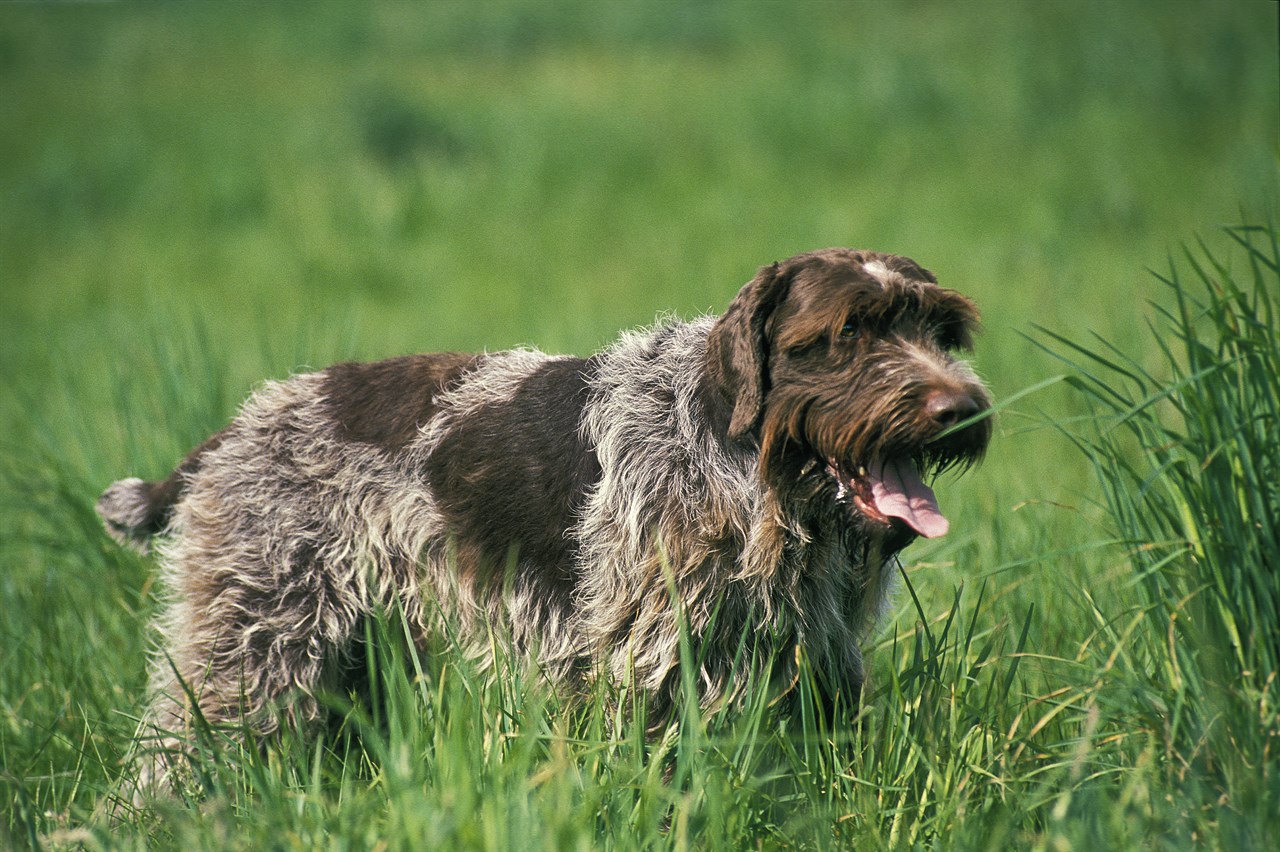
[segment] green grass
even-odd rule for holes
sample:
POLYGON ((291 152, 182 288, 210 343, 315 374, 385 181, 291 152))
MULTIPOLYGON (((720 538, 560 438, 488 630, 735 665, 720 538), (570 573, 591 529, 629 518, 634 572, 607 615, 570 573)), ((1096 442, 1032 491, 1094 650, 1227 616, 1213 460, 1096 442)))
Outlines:
POLYGON ((1173 770, 1221 793, 1236 815, 1262 817, 1249 840, 1261 844, 1263 825, 1274 826, 1280 801, 1280 714, 1280 526, 1280 444, 1276 443, 1280 418, 1280 232, 1275 227, 1247 226, 1227 231, 1237 250, 1229 254, 1203 246, 1184 256, 1192 281, 1187 282, 1176 264, 1162 280, 1172 297, 1159 307, 1149 333, 1161 352, 1161 370, 1150 370, 1122 348, 1103 340, 1088 348, 1050 334, 1060 348, 1076 358, 1070 379, 1096 411, 1096 430, 1074 438, 1095 467, 1108 511, 1120 532, 1144 600, 1144 628, 1150 632, 1143 700, 1152 722, 1161 726, 1173 770))
POLYGON ((1217 234, 1220 223, 1266 219, 1277 201, 1277 11, 1274 2, 1044 2, 1022 11, 1005 3, 550 4, 516 1, 479 4, 155 5, 0 4, 0 847, 378 848, 1266 848, 1279 827, 1275 591, 1276 253, 1266 231, 1235 231, 1252 249, 1217 234), (606 696, 574 710, 515 675, 487 683, 445 647, 405 669, 390 638, 373 666, 387 693, 379 714, 321 742, 292 740, 248 755, 212 736, 199 797, 109 819, 143 695, 147 619, 155 606, 154 565, 109 543, 90 508, 101 487, 124 475, 158 476, 229 416, 256 381, 342 359, 531 343, 550 351, 587 352, 660 312, 718 311, 760 263, 839 243, 910 253, 984 308, 977 364, 1000 400, 1045 384, 1001 411, 998 439, 983 466, 938 488, 954 532, 907 551, 905 589, 873 647, 867 724, 835 733, 771 717, 762 700, 730 718, 687 719, 677 739, 647 743, 606 696), (1214 236, 1171 266, 1161 260, 1200 233, 1214 236))

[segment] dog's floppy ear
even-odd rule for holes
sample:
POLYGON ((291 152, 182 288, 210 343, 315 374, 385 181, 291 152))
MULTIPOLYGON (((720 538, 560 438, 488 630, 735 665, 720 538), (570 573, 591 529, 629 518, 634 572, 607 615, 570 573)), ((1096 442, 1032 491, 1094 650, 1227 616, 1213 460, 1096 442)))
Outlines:
POLYGON ((732 412, 728 429, 730 437, 740 438, 758 422, 769 389, 767 321, 786 295, 791 275, 777 262, 761 269, 754 279, 745 285, 710 331, 708 341, 709 368, 731 403, 732 412))

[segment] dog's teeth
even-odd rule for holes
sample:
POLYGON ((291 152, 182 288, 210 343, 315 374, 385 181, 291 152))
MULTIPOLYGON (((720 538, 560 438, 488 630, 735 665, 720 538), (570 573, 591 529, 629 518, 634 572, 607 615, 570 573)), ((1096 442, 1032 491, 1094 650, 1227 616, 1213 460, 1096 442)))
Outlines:
POLYGON ((859 477, 865 477, 867 474, 867 470, 865 466, 859 466, 858 473, 859 477))

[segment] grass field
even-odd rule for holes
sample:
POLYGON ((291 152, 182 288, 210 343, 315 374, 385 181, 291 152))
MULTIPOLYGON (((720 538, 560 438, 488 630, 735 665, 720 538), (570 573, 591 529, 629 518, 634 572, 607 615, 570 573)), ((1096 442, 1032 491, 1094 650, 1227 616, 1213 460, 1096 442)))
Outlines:
POLYGON ((1276 2, 910 2, 555 4, 506 0, 482 4, 0 4, 0 847, 331 849, 859 848, 1269 848, 1280 830, 1277 391, 1276 253, 1268 231, 1221 232, 1222 224, 1269 223, 1280 195, 1276 2), (647 743, 608 701, 567 709, 518 675, 487 683, 444 648, 402 674, 393 618, 372 665, 385 696, 379 719, 350 718, 350 735, 245 754, 210 736, 201 797, 110 814, 142 701, 155 566, 108 541, 91 509, 99 490, 125 474, 156 478, 229 417, 255 382, 338 360, 521 344, 584 354, 659 313, 718 312, 761 263, 830 244, 908 253, 982 306, 986 328, 975 358, 999 400, 1044 385, 1007 406, 985 465, 938 488, 954 532, 905 552, 905 589, 874 644, 866 726, 834 732, 769 716, 763 698, 734 718, 689 719, 669 741, 647 743))

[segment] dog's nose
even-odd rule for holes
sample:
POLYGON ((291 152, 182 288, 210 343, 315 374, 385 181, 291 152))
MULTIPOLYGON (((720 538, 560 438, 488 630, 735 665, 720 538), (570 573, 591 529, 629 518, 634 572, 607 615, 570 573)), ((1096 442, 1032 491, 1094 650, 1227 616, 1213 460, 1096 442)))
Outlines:
POLYGON ((979 412, 980 408, 976 400, 967 392, 950 390, 934 390, 927 396, 925 404, 926 413, 941 429, 946 429, 979 412))

